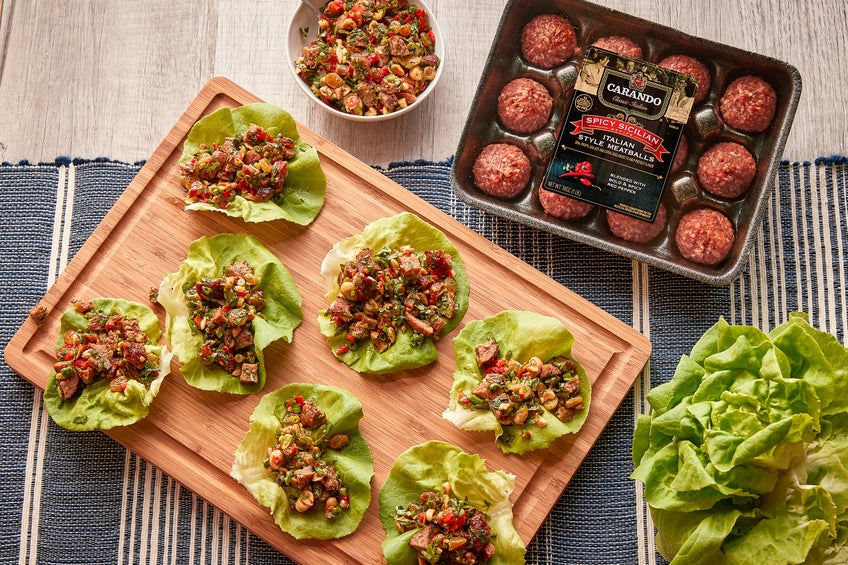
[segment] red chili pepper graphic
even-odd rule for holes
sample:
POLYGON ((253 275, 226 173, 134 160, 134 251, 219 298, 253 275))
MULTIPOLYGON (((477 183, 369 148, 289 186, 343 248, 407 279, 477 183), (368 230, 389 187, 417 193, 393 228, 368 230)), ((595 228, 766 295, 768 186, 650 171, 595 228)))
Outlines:
POLYGON ((583 161, 574 165, 572 169, 559 175, 560 178, 571 177, 576 177, 578 181, 586 186, 590 186, 592 181, 596 178, 592 171, 592 164, 587 161, 583 161))

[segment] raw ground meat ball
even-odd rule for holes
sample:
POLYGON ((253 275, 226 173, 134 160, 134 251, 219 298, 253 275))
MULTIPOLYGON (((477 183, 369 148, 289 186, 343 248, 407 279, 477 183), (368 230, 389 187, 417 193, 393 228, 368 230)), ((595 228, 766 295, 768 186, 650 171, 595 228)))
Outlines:
POLYGON ((756 176, 756 162, 752 154, 743 146, 734 142, 720 142, 707 149, 698 160, 697 171, 698 180, 704 189, 717 196, 725 198, 735 198, 746 192, 756 176))
POLYGON ((615 236, 625 240, 641 243, 647 242, 658 236, 665 229, 667 218, 667 213, 664 205, 660 204, 653 222, 649 222, 610 210, 606 210, 607 222, 610 230, 615 236))
POLYGON ((775 91, 771 85, 759 77, 748 75, 739 78, 730 83, 719 101, 717 108, 719 114, 728 126, 747 133, 760 133, 769 128, 774 116, 777 99, 775 91))
POLYGON ((518 78, 509 82, 502 90, 498 97, 497 113, 502 123, 508 130, 521 134, 528 134, 539 130, 547 123, 550 116, 553 104, 553 100, 547 89, 537 81, 527 78, 518 78))
POLYGON ((598 39, 591 45, 614 52, 626 57, 642 59, 642 51, 641 47, 629 38, 620 36, 607 36, 598 39))
POLYGON ((663 59, 659 64, 659 66, 692 76, 698 79, 698 87, 694 96, 694 104, 698 104, 704 100, 709 93, 711 82, 711 76, 706 66, 698 60, 690 56, 677 54, 669 56, 663 59))
POLYGON ((585 218, 595 207, 593 204, 562 195, 545 189, 539 189, 539 200, 547 214, 565 220, 575 220, 585 218))
POLYGON ((519 147, 509 144, 497 143, 485 146, 475 161, 472 169, 475 185, 482 191, 494 196, 502 198, 511 198, 520 193, 530 180, 531 172, 531 165, 529 159, 519 147))
POLYGON ((735 238, 735 232, 733 226, 728 218, 717 210, 703 208, 688 212, 680 219, 675 236, 675 241, 680 254, 687 259, 701 264, 712 265, 718 264, 726 258, 733 246, 735 238))
POLYGON ((672 163, 671 167, 670 172, 675 172, 682 166, 686 159, 688 155, 688 142, 686 136, 681 136, 672 163))
POLYGON ((535 17, 523 27, 521 35, 521 48, 522 54, 526 61, 532 65, 547 69, 549 69, 561 64, 567 60, 574 54, 576 47, 576 37, 573 26, 563 17, 555 14, 544 14, 535 17))

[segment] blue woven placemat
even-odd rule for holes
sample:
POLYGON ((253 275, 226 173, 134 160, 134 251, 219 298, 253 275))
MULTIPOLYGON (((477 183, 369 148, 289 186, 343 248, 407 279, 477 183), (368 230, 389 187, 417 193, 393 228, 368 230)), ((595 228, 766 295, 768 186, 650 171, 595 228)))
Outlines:
MULTIPOLYGON (((500 218, 464 205, 452 195, 449 183, 450 162, 394 164, 381 172, 546 274, 651 337, 654 348, 649 367, 623 403, 529 547, 527 563, 567 565, 666 563, 654 552, 652 528, 641 499, 640 486, 628 478, 632 468, 630 450, 635 414, 645 409, 644 396, 651 386, 669 380, 679 359, 718 317, 768 330, 785 320, 789 311, 808 311, 812 323, 844 340, 846 326, 846 217, 848 213, 848 163, 840 156, 807 163, 782 163, 760 237, 742 275, 728 287, 715 287, 655 269, 500 218)), ((165 474, 100 433, 70 433, 54 425, 40 408, 40 393, 2 363, 0 369, 0 563, 138 563, 259 564, 292 562, 165 474)), ((0 345, 5 346, 66 261, 73 256, 143 164, 60 159, 50 164, 0 164, 0 260, 7 271, 0 322, 0 345)))

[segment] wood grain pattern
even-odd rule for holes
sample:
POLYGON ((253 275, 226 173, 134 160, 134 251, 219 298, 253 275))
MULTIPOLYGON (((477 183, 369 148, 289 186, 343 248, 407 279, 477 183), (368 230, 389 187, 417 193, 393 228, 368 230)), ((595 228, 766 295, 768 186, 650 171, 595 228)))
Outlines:
POLYGON ((282 222, 250 225, 217 213, 183 211, 183 193, 176 170, 184 136, 197 119, 219 108, 260 100, 254 95, 224 78, 215 78, 203 88, 81 250, 40 302, 50 310, 41 327, 30 319, 16 333, 5 352, 8 364, 35 385, 43 389, 52 363, 59 319, 72 300, 112 296, 146 303, 150 287, 157 287, 163 276, 178 269, 191 240, 221 232, 249 232, 259 238, 289 269, 303 297, 304 322, 295 330, 292 343, 277 342, 266 349, 267 393, 291 382, 327 383, 347 388, 361 400, 365 413, 360 429, 372 448, 376 474, 371 505, 359 529, 347 538, 330 542, 298 542, 278 529, 267 512, 229 474, 235 448, 247 430, 249 417, 262 395, 236 396, 194 390, 183 381, 175 361, 173 374, 166 379, 147 419, 108 434, 176 479, 297 561, 373 563, 381 559, 380 541, 385 537, 378 517, 377 494, 396 456, 411 445, 434 439, 447 440, 486 459, 490 468, 504 469, 516 475, 515 522, 524 541, 531 540, 650 356, 650 342, 641 334, 441 212, 328 141, 299 124, 300 137, 317 148, 328 181, 326 205, 314 224, 304 227, 282 222), (318 328, 317 314, 326 307, 320 265, 327 251, 341 238, 359 232, 367 222, 403 211, 413 211, 441 229, 460 250, 471 280, 470 306, 464 321, 486 317, 506 309, 534 310, 558 317, 575 335, 574 355, 585 367, 594 385, 589 419, 580 434, 556 442, 552 448, 521 457, 504 455, 495 445, 491 434, 462 432, 439 416, 447 404, 454 365, 451 336, 439 342, 439 360, 427 367, 390 376, 366 377, 356 374, 334 358, 318 328))
MULTIPOLYGON (((378 165, 415 159, 444 160, 454 153, 506 0, 432 0, 430 4, 442 27, 449 54, 441 83, 422 108, 398 120, 363 127, 326 114, 302 95, 286 67, 286 25, 299 0, 211 0, 179 3, 151 0, 128 3, 122 0, 54 0, 50 2, 4 0, 0 24, 0 161, 52 161, 59 155, 86 158, 107 157, 131 162, 147 158, 200 88, 213 76, 226 76, 267 100, 288 109, 297 120, 367 163, 378 165)), ((671 2, 649 0, 608 0, 599 4, 681 30, 689 34, 778 58, 799 68, 804 80, 804 92, 783 157, 793 161, 846 152, 848 135, 844 117, 848 114, 848 94, 837 71, 848 67, 848 4, 843 0, 682 0, 671 2)))

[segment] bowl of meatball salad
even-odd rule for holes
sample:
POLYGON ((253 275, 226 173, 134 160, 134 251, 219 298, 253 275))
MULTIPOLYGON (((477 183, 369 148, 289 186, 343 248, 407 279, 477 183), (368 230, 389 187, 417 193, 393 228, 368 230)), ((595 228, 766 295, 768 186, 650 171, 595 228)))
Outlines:
POLYGON ((420 0, 329 0, 318 16, 302 3, 296 9, 289 24, 287 42, 289 67, 302 91, 326 111, 341 118, 357 121, 378 121, 398 117, 421 105, 434 89, 442 73, 444 50, 443 38, 434 15, 426 3, 420 0))

